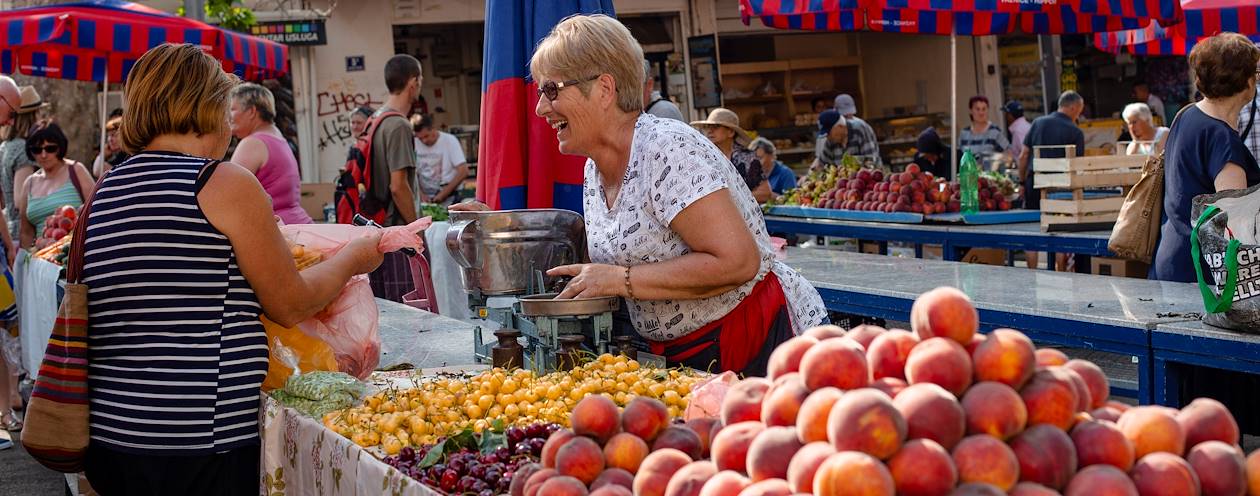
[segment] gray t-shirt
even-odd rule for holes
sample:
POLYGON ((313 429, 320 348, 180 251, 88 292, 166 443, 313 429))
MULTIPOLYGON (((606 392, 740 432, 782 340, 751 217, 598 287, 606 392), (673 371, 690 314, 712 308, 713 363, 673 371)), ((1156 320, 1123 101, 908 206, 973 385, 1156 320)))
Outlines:
MULTIPOLYGON (((411 124, 406 118, 399 116, 391 116, 382 121, 377 128, 372 144, 372 171, 373 182, 372 193, 374 197, 388 204, 385 226, 402 225, 403 220, 392 198, 390 191, 390 176, 393 171, 407 170, 413 193, 417 187, 415 175, 416 155, 414 144, 414 135, 411 124)), ((377 113, 379 114, 390 109, 383 108, 377 113)))
POLYGON ((16 241, 20 227, 18 212, 14 202, 15 186, 14 182, 16 172, 23 167, 35 168, 35 164, 26 156, 25 149, 26 140, 22 138, 15 138, 0 144, 0 190, 3 194, 6 218, 11 235, 16 241))

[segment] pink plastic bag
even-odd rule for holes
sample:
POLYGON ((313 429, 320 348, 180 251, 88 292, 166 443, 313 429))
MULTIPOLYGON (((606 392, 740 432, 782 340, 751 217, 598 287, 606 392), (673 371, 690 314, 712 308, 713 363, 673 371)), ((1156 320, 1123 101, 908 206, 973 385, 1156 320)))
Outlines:
POLYGON ((714 375, 693 386, 687 407, 683 416, 685 420, 710 417, 720 417, 721 407, 728 389, 740 379, 733 372, 727 371, 720 374, 714 375))
MULTIPOLYGON (((379 312, 366 274, 353 277, 327 307, 311 318, 298 324, 298 328, 305 334, 322 340, 332 349, 341 371, 361 379, 365 378, 378 366, 380 357, 379 312)), ((303 245, 306 249, 318 251, 326 256, 333 255, 351 240, 368 234, 378 228, 336 224, 281 225, 281 232, 291 243, 303 245)), ((385 228, 377 250, 384 253, 410 248, 420 251, 423 247, 423 239, 418 235, 432 223, 427 217, 408 225, 385 228)))

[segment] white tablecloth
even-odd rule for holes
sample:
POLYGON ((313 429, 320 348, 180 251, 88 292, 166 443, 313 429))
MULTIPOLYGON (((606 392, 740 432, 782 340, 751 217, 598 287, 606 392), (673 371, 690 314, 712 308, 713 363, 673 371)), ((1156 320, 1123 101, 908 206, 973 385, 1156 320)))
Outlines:
POLYGON ((20 331, 23 365, 32 379, 36 376, 40 364, 43 358, 48 340, 51 334, 59 304, 59 275, 61 266, 30 256, 22 251, 16 258, 14 277, 20 323, 20 331))

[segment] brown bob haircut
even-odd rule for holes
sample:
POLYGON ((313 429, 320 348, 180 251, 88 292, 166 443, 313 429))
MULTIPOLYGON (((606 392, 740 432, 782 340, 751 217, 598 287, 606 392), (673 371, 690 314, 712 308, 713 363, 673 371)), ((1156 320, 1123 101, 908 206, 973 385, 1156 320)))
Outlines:
POLYGON ((192 44, 168 44, 157 46, 145 53, 132 68, 126 82, 123 94, 126 108, 119 134, 120 144, 129 154, 138 154, 160 135, 194 133, 201 136, 226 132, 230 93, 240 80, 234 75, 224 72, 219 62, 192 44))
POLYGON ((1222 33, 1203 40, 1196 44, 1188 57, 1196 88, 1206 97, 1214 99, 1233 96, 1249 89, 1249 80, 1256 76, 1256 65, 1260 58, 1260 49, 1245 36, 1235 33, 1222 33))

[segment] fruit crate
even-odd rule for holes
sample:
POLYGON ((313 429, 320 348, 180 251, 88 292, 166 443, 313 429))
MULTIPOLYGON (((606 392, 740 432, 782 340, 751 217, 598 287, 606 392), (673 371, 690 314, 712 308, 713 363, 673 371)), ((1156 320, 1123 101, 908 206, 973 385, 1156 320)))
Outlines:
POLYGON ((1041 225, 1043 231, 1060 231, 1109 229, 1116 221, 1126 193, 1140 179, 1146 155, 1076 156, 1075 145, 1034 147, 1033 156, 1034 187, 1042 194, 1041 209, 1041 225), (1046 158, 1041 155, 1048 150, 1062 150, 1066 158, 1046 158))

